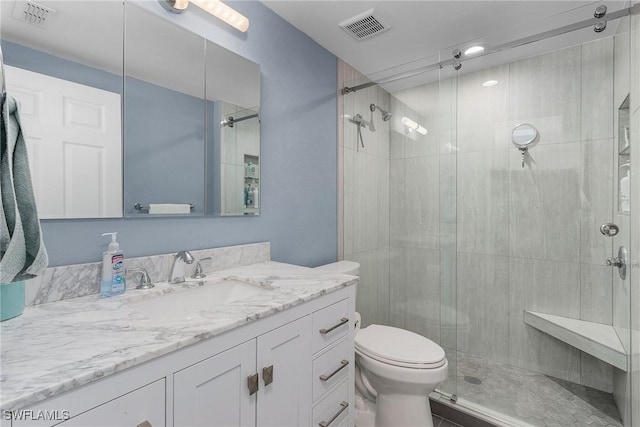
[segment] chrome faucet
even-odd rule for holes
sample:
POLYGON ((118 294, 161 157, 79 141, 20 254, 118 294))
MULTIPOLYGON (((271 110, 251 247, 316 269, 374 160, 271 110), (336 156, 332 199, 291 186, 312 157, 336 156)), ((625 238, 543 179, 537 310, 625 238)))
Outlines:
POLYGON ((126 269, 125 274, 128 276, 136 273, 140 273, 140 279, 136 289, 150 289, 154 287, 154 284, 152 283, 148 273, 146 269, 142 268, 138 269, 126 269))
POLYGON ((174 255, 174 259, 169 275, 168 282, 174 284, 182 283, 185 282, 185 276, 184 265, 193 263, 194 259, 193 255, 188 251, 180 251, 174 255))
POLYGON ((206 275, 203 271, 201 263, 208 260, 212 260, 212 257, 204 257, 206 258, 202 258, 197 262, 196 267, 194 273, 191 277, 193 279, 202 279, 206 277, 206 275))

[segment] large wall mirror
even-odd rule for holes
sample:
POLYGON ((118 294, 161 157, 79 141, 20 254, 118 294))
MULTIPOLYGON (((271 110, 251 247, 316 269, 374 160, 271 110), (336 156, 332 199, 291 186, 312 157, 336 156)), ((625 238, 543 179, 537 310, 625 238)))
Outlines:
POLYGON ((173 23, 159 3, 151 2, 141 5, 131 1, 50 1, 32 2, 4 0, 0 4, 0 35, 5 62, 8 93, 18 100, 39 211, 42 219, 176 216, 258 215, 260 204, 260 69, 258 65, 173 23))

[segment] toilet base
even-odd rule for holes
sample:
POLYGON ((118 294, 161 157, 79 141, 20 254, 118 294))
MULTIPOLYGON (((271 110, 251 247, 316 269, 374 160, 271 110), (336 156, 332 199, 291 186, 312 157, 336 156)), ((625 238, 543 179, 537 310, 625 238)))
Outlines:
POLYGON ((355 427, 433 427, 433 421, 430 404, 428 396, 391 395, 383 396, 374 403, 356 392, 355 403, 355 427))

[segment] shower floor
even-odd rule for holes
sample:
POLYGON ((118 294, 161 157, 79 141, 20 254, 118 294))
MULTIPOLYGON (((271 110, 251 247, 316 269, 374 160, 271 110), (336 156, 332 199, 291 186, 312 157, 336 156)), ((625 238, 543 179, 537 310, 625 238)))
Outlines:
POLYGON ((532 425, 550 427, 589 426, 621 427, 622 423, 612 394, 534 372, 458 352, 457 369, 457 393, 462 399, 532 425))

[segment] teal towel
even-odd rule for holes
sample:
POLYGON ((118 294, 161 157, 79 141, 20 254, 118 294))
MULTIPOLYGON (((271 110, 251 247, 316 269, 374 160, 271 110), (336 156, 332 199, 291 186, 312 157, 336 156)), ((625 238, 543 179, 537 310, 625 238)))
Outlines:
POLYGON ((28 279, 43 273, 48 264, 48 258, 41 234, 41 230, 30 175, 26 146, 20 123, 17 101, 8 94, 2 106, 0 133, 0 194, 2 203, 0 205, 0 283, 8 283, 28 279))

